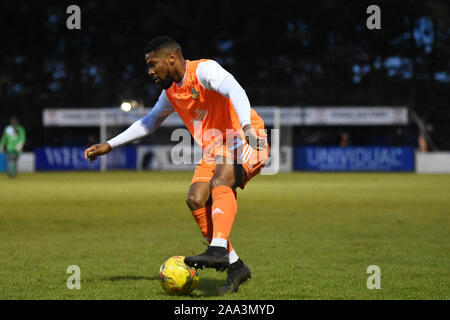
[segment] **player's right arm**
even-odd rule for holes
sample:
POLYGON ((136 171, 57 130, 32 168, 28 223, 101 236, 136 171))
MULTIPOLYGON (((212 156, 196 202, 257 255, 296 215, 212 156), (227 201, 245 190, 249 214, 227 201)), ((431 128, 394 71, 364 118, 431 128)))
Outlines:
POLYGON ((157 102, 152 110, 144 117, 133 123, 130 127, 120 134, 104 143, 96 144, 86 149, 84 153, 85 160, 89 158, 91 164, 99 156, 109 153, 113 149, 119 147, 137 139, 140 139, 153 133, 160 125, 174 110, 167 97, 164 90, 163 90, 157 102))

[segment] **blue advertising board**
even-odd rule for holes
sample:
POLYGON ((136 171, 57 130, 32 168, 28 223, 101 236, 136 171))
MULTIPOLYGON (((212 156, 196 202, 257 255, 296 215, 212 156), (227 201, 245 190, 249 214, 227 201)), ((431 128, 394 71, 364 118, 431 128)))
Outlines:
MULTIPOLYGON (((89 160, 84 160, 84 153, 85 147, 42 147, 34 149, 35 157, 35 167, 37 171, 58 170, 100 170, 100 163, 99 159, 90 164, 89 160)), ((136 169, 137 163, 137 156, 136 147, 124 147, 114 150, 107 155, 107 169, 136 169)))
POLYGON ((385 147, 382 146, 378 147, 297 147, 294 151, 294 169, 308 171, 401 171, 414 171, 414 150, 410 147, 385 147))
POLYGON ((6 171, 6 167, 7 163, 6 158, 6 153, 0 153, 0 172, 2 172, 6 171))

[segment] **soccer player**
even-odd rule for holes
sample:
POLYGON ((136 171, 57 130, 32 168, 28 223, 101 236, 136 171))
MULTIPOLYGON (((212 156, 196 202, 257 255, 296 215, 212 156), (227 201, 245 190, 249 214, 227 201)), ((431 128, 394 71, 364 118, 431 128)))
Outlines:
POLYGON ((85 158, 91 161, 115 148, 153 133, 169 114, 175 111, 182 120, 195 140, 203 149, 202 159, 197 163, 188 193, 186 201, 203 236, 210 245, 205 252, 199 255, 185 258, 185 264, 195 268, 214 268, 221 271, 226 270, 228 275, 225 285, 219 290, 219 294, 237 292, 239 285, 251 276, 250 270, 238 256, 228 240, 237 209, 236 187, 244 188, 245 184, 261 170, 268 157, 268 146, 263 121, 251 107, 245 92, 233 76, 213 60, 204 59, 193 61, 184 59, 180 45, 168 36, 161 36, 150 41, 145 48, 145 61, 149 68, 148 74, 163 89, 156 104, 149 114, 134 123, 123 132, 105 143, 96 144, 85 150, 85 158))
POLYGON ((26 137, 24 128, 18 123, 18 119, 15 117, 10 117, 10 125, 5 127, 4 132, 0 141, 0 152, 3 152, 6 146, 7 160, 7 170, 9 178, 13 178, 17 176, 17 165, 18 159, 25 143, 26 137))

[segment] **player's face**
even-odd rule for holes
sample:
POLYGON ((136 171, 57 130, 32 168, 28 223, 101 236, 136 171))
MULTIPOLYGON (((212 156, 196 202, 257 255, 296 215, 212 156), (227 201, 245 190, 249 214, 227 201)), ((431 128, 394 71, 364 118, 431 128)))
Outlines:
POLYGON ((145 55, 145 59, 146 63, 149 68, 148 74, 150 75, 157 85, 159 85, 163 89, 168 89, 172 85, 173 81, 171 74, 171 66, 172 66, 170 58, 167 54, 161 53, 158 54, 154 52, 151 52, 145 55))

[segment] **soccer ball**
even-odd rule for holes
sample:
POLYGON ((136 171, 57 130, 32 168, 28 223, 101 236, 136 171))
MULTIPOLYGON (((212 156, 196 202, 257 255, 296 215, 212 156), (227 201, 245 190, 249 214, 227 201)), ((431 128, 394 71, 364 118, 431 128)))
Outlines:
POLYGON ((196 288, 199 281, 198 271, 192 268, 191 268, 184 263, 184 256, 173 256, 164 262, 161 266, 159 271, 159 275, 160 283, 162 287, 168 294, 173 295, 184 295, 189 293, 196 288))

